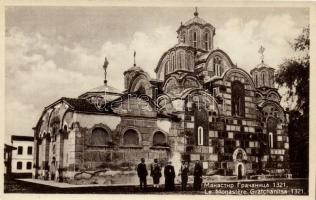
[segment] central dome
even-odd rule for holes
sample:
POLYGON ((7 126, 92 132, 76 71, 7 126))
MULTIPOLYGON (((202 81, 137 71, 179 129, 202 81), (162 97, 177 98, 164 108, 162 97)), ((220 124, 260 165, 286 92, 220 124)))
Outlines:
POLYGON ((213 38, 215 35, 215 27, 214 27, 209 23, 203 19, 199 17, 199 12, 198 14, 197 9, 194 13, 194 17, 185 22, 184 25, 181 21, 181 24, 177 31, 178 35, 178 43, 184 43, 188 45, 197 49, 201 49, 205 51, 211 51, 213 48, 213 38))

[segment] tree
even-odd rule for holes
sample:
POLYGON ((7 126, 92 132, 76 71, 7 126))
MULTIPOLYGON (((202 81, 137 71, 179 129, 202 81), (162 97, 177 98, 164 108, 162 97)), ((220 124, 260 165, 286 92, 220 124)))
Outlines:
POLYGON ((299 56, 295 58, 287 58, 279 67, 276 74, 276 81, 280 87, 285 87, 287 90, 287 100, 292 99, 296 99, 295 106, 288 111, 289 117, 288 135, 289 135, 291 170, 294 176, 302 177, 306 177, 308 176, 309 132, 309 91, 310 55, 309 57, 310 41, 309 34, 310 30, 309 26, 304 28, 302 32, 294 41, 291 46, 299 56))

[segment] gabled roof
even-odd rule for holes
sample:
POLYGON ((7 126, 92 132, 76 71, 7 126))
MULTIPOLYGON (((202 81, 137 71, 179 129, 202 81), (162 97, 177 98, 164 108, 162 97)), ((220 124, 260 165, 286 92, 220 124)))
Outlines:
POLYGON ((97 106, 88 101, 89 100, 78 98, 72 98, 62 97, 62 98, 53 103, 45 108, 44 112, 54 106, 62 102, 66 103, 69 107, 69 109, 80 112, 87 113, 98 113, 111 114, 115 114, 110 111, 111 110, 102 109, 98 109, 97 106))
POLYGON ((73 110, 85 113, 110 113, 115 114, 110 111, 103 109, 98 109, 97 106, 91 103, 87 100, 86 99, 72 98, 68 98, 64 97, 60 99, 63 100, 73 109, 73 110))

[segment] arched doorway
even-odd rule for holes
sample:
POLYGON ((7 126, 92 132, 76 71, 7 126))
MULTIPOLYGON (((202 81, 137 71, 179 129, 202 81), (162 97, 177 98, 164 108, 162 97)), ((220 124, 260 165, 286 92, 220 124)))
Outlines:
POLYGON ((243 173, 243 165, 242 164, 238 164, 237 169, 237 177, 239 180, 242 179, 243 173))

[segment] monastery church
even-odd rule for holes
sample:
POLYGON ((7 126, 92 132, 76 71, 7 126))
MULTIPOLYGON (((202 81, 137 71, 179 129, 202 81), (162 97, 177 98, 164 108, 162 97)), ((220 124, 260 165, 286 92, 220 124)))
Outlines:
MULTIPOLYGON (((155 69, 156 77, 150 77, 143 67, 134 64, 123 73, 125 90, 121 92, 106 81, 108 63, 106 59, 104 65, 105 79, 103 84, 82 94, 76 98, 63 97, 44 108, 42 114, 34 128, 34 178, 44 178, 48 172, 56 171, 60 177, 72 179, 81 171, 96 171, 104 169, 111 171, 134 171, 141 158, 145 158, 148 165, 156 158, 163 167, 169 159, 177 167, 183 161, 188 161, 192 173, 195 161, 199 160, 203 167, 205 176, 217 175, 228 176, 235 176, 241 179, 264 172, 274 175, 281 175, 287 173, 289 166, 289 141, 287 133, 288 116, 280 104, 281 97, 274 85, 274 69, 266 64, 263 58, 249 73, 237 66, 223 50, 213 47, 217 28, 200 17, 196 9, 192 18, 180 25, 176 31, 179 42, 163 53, 155 69)), ((259 51, 263 54, 265 48, 261 47, 259 51)))

